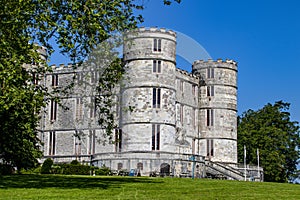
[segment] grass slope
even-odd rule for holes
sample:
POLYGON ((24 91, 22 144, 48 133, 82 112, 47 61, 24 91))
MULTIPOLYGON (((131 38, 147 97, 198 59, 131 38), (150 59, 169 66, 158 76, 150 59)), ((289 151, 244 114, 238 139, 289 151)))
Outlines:
POLYGON ((0 199, 67 199, 131 199, 173 199, 171 200, 180 199, 248 199, 300 199, 300 185, 272 183, 247 182, 211 180, 207 179, 163 178, 133 177, 106 177, 74 176, 48 175, 13 175, 11 176, 4 176, 0 177, 0 199))

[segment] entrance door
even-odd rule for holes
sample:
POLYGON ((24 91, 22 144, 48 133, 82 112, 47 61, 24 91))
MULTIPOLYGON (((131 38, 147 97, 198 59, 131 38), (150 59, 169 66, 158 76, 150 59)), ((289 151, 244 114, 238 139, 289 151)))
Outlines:
POLYGON ((161 177, 165 176, 169 176, 170 174, 170 165, 167 163, 163 163, 162 165, 161 163, 160 170, 160 176, 163 176, 161 177))

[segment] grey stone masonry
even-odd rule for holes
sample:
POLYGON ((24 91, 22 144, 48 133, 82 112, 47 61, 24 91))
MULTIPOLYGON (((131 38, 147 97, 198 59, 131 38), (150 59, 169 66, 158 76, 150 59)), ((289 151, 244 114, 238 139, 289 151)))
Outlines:
POLYGON ((201 147, 200 154, 208 156, 210 160, 214 161, 232 163, 237 163, 237 93, 237 63, 231 60, 224 61, 220 60, 216 62, 209 60, 205 62, 200 60, 201 61, 195 61, 193 65, 193 73, 201 77, 201 81, 199 99, 200 136, 199 141, 201 147))
POLYGON ((233 165, 237 165, 237 62, 230 60, 204 61, 200 60, 193 62, 192 73, 176 68, 176 33, 170 30, 154 28, 140 28, 126 34, 123 47, 123 59, 126 64, 126 77, 118 87, 114 89, 116 104, 114 108, 117 130, 111 139, 105 136, 106 132, 98 123, 94 100, 97 83, 97 68, 86 65, 75 69, 71 66, 53 66, 53 73, 46 74, 44 83, 51 91, 57 87, 64 87, 74 81, 75 86, 67 96, 61 96, 63 105, 70 109, 66 110, 53 102, 49 102, 41 121, 40 130, 40 137, 45 144, 43 148, 45 158, 50 157, 57 162, 70 162, 73 158, 99 166, 105 165, 115 170, 124 169, 137 169, 143 176, 157 171, 168 176, 171 172, 174 176, 191 175, 205 177, 205 166, 209 161, 233 165))

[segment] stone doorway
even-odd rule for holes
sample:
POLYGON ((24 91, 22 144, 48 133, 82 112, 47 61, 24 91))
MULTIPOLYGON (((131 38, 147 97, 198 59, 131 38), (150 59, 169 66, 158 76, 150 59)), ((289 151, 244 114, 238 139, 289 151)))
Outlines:
POLYGON ((171 175, 170 174, 170 165, 167 163, 162 163, 160 166, 160 176, 162 177, 171 175))

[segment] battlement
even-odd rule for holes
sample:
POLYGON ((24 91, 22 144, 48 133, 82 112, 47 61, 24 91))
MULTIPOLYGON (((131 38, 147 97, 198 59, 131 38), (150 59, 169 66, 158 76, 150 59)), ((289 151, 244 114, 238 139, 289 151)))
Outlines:
POLYGON ((163 38, 171 40, 176 41, 176 32, 173 31, 165 28, 150 27, 141 27, 136 29, 127 31, 125 34, 126 37, 125 38, 127 37, 127 39, 142 38, 163 38))
POLYGON ((53 71, 70 70, 74 70, 74 65, 70 63, 66 64, 60 64, 58 65, 54 64, 49 67, 51 67, 53 71))
POLYGON ((67 73, 71 72, 84 71, 84 69, 88 68, 89 67, 85 64, 80 65, 82 66, 78 66, 78 64, 75 64, 75 65, 71 63, 67 63, 69 64, 60 64, 58 65, 54 64, 49 67, 52 69, 52 72, 57 73, 67 72, 67 73))
POLYGON ((211 59, 206 60, 208 61, 200 60, 198 60, 194 61, 193 65, 202 64, 208 64, 217 63, 232 64, 236 66, 237 64, 237 62, 233 60, 229 59, 224 59, 226 60, 220 59, 218 59, 215 61, 211 59))
POLYGON ((149 27, 141 27, 136 30, 139 32, 146 32, 161 33, 166 33, 171 35, 175 37, 176 37, 176 32, 173 31, 165 28, 149 27))
POLYGON ((176 68, 176 72, 178 72, 184 75, 194 78, 197 78, 195 79, 199 78, 197 75, 190 73, 187 71, 182 69, 176 68))

